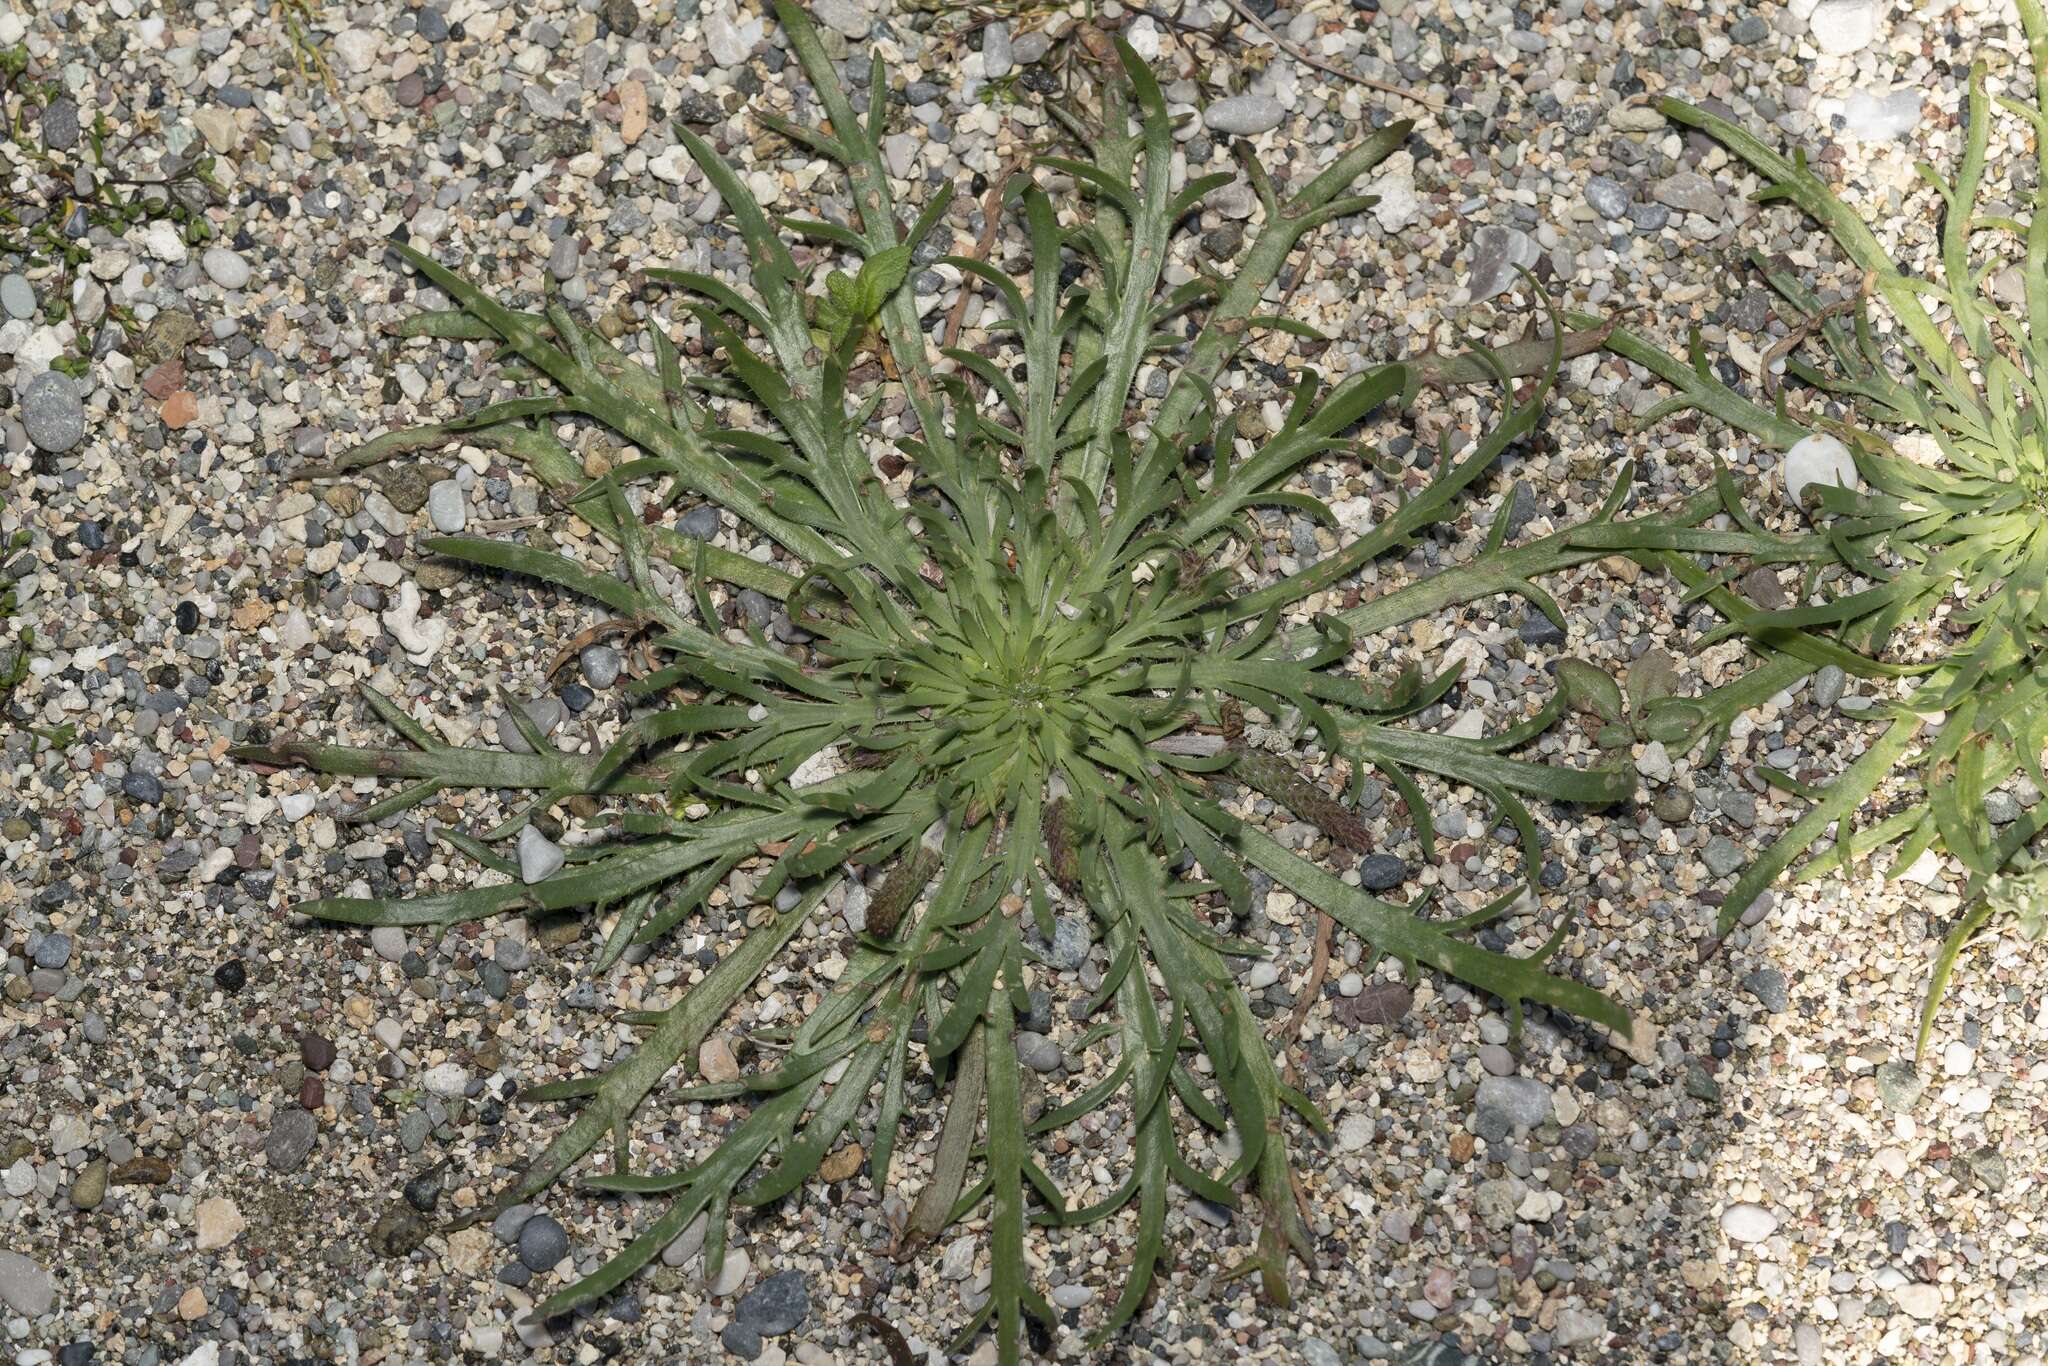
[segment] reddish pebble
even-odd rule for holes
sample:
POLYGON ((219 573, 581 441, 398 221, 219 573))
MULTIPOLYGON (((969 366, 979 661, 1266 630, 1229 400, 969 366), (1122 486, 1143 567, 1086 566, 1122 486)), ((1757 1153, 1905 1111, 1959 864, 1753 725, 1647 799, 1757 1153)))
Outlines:
POLYGON ((300 1106, 309 1111, 318 1111, 325 1104, 324 1084, 319 1076, 308 1076, 302 1082, 298 1096, 300 1106))
POLYGON ((154 367, 146 373, 141 382, 141 386, 148 397, 162 401, 183 388, 186 371, 182 362, 174 359, 166 361, 154 367))
POLYGON ((191 424, 197 417, 196 397, 188 390, 179 390, 171 395, 164 403, 160 411, 160 416, 165 425, 173 429, 181 429, 191 424))

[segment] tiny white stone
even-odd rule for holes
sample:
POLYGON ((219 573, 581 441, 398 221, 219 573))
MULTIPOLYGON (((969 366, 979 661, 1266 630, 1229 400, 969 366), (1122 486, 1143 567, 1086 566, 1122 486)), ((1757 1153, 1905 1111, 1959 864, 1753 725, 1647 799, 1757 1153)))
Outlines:
POLYGON ((457 1063, 440 1063, 422 1073, 422 1083, 430 1093, 445 1098, 462 1097, 470 1081, 470 1073, 457 1063))
POLYGON ((1778 1228, 1779 1218, 1767 1208, 1751 1202, 1738 1202, 1727 1207, 1720 1217, 1721 1229, 1730 1240, 1740 1243, 1758 1243, 1769 1237, 1778 1228))
POLYGON ((1786 494, 1796 507, 1802 505, 1804 493, 1808 486, 1816 483, 1837 486, 1854 491, 1863 487, 1852 456, 1844 443, 1829 433, 1812 433, 1795 443, 1786 451, 1781 469, 1786 494))
POLYGON ((521 830, 518 843, 518 861, 522 880, 528 884, 540 882, 551 876, 562 868, 565 862, 565 852, 529 824, 521 830))
POLYGON ((310 813, 316 802, 316 796, 311 793, 292 793, 279 798, 278 803, 279 810, 288 822, 296 822, 310 813))

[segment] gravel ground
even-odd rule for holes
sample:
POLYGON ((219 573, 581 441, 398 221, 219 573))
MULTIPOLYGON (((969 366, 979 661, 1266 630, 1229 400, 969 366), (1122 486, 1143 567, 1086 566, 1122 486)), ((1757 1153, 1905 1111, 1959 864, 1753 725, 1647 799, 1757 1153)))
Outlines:
MULTIPOLYGON (((818 169, 749 117, 790 106, 791 60, 759 13, 680 0, 375 0, 323 9, 308 28, 335 85, 297 68, 290 10, 198 0, 59 0, 0 19, 70 102, 28 120, 29 143, 80 156, 79 111, 103 110, 131 171, 210 151, 224 192, 203 249, 158 226, 87 234, 77 271, 5 259, 4 569, 39 648, 9 707, 0 809, 0 1332, 16 1363, 547 1360, 878 1360, 853 1316, 872 1310, 931 1352, 980 1294, 972 1239, 900 1268, 884 1255, 893 1206, 854 1175, 740 1222, 725 1277, 708 1289, 688 1241, 595 1314, 522 1327, 529 1305, 630 1238, 637 1211, 558 1190, 539 1209, 452 1237, 430 1230, 484 1201, 557 1122, 501 1097, 603 1061, 629 1038, 614 1010, 664 998, 741 925, 739 909, 592 983, 585 925, 520 923, 446 941, 309 928, 288 907, 323 891, 433 887, 465 875, 431 831, 487 819, 491 802, 444 803, 376 829, 337 825, 376 785, 251 771, 224 758, 232 740, 285 729, 382 739, 353 690, 374 680, 452 741, 499 733, 497 688, 532 699, 565 746, 600 745, 620 716, 603 655, 548 679, 555 646, 593 619, 584 605, 432 563, 412 547, 431 526, 500 532, 588 554, 587 530, 488 453, 465 447, 324 484, 291 475, 391 426, 450 414, 483 392, 470 349, 387 337, 417 293, 379 243, 401 228, 500 291, 532 299, 548 284, 594 319, 635 317, 634 269, 653 262, 732 274, 743 257, 669 128, 678 118, 726 147, 758 192, 809 213, 818 169)), ((1536 1020, 1518 1045, 1488 1003, 1443 982, 1364 977, 1348 944, 1295 1056, 1336 1131, 1300 1153, 1322 1256, 1294 1310, 1270 1310, 1221 1274, 1250 1220, 1194 1204, 1172 1216, 1180 1265, 1111 1360, 2041 1361, 2048 1254, 2041 1204, 2048 1006, 2020 946, 1999 941, 1968 961, 1919 1074, 1908 1066, 1921 982, 1959 885, 1948 867, 1803 888, 1697 968, 1690 950, 1735 865, 1797 812, 1754 771, 1762 763, 1826 772, 1853 752, 1862 697, 1820 680, 1749 715, 1724 761, 1642 752, 1643 800, 1627 813, 1554 815, 1545 897, 1582 913, 1567 959, 1655 1023, 1656 1037, 1625 1057, 1567 1021, 1536 1020)), ((1415 115, 1416 135, 1378 174, 1379 208, 1320 239, 1290 305, 1337 340, 1315 363, 1332 372, 1518 321, 1530 305, 1509 267, 1527 264, 1565 299, 1751 365, 1781 331, 1743 254, 1778 251, 1839 287, 1828 257, 1712 145, 1674 133, 1644 97, 1715 98, 1801 142, 1920 250, 1937 208, 1910 168, 1923 143, 1952 147, 1966 56, 1987 49, 2002 76, 2018 40, 1989 0, 1893 13, 1871 0, 1766 5, 1492 7, 1444 0, 1317 0, 1266 14, 1287 55, 1214 0, 1164 12, 1100 10, 1171 82, 1189 175, 1228 165, 1235 134, 1284 176, 1369 126, 1415 115), (1325 69, 1424 90, 1424 109, 1325 69)), ((884 149, 908 196, 998 169, 1046 124, 1041 104, 1085 77, 1074 17, 1035 10, 951 38, 926 15, 825 0, 817 12, 844 51, 872 36, 905 86, 884 149)), ((1772 460, 1683 421, 1624 438, 1613 421, 1658 397, 1639 371, 1591 356, 1573 364, 1549 422, 1457 530, 1411 555, 1408 573, 1471 550, 1499 514, 1536 536, 1596 504, 1619 456, 1634 456, 1646 504, 1695 488, 1717 456, 1765 481, 1772 460)), ((1566 641, 1503 601, 1413 626, 1389 649, 1483 664, 1464 705, 1497 715, 1563 653, 1699 683, 1740 665, 1739 648, 1697 652, 1689 609, 1664 585, 1599 568, 1558 586, 1574 621, 1566 641)), ((1125 1225, 1038 1245, 1065 1316, 1053 1350, 1071 1361, 1115 1292, 1125 1225)), ((1276 956, 1246 969, 1260 1012, 1284 1018, 1307 977, 1313 922, 1281 897, 1247 926, 1276 956)), ((1474 860, 1391 872, 1454 893, 1496 880, 1478 798, 1439 790, 1439 827, 1474 860)), ((1238 187, 1208 201, 1184 263, 1228 266, 1254 204, 1238 187)), ((644 1166, 696 1152, 717 1116, 685 1106, 642 1117, 644 1166)), ((804 1007, 808 960, 708 1046, 707 1069, 746 1058, 745 1027, 804 1007)), ((1269 526, 1282 565, 1334 544, 1282 516, 1269 526)), ((1387 484, 1357 466, 1323 469, 1363 511, 1387 484)), ((1407 435, 1429 439, 1472 416, 1455 402, 1419 413, 1407 435)), ((942 268, 916 281, 941 319, 958 280, 942 268)), ((965 250, 981 223, 966 193, 944 229, 965 250)), ((1114 1154, 1117 1137, 1086 1129, 1075 1161, 1114 1154)), ((1247 367, 1232 398, 1257 402, 1268 379, 1247 367)), ((1576 735, 1544 744, 1568 763, 1591 753, 1576 735)))

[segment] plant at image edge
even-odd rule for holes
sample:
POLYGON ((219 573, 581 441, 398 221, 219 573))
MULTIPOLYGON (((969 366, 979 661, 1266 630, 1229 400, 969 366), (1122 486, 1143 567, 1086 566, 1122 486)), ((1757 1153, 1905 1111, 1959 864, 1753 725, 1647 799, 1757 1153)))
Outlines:
POLYGON ((1477 789, 1517 831, 1531 878, 1540 838, 1524 798, 1602 806, 1633 794, 1628 769, 1578 770, 1509 757, 1563 714, 1564 692, 1502 734, 1464 739, 1399 726, 1457 682, 1409 673, 1376 690, 1339 669, 1359 638, 1466 601, 1520 593, 1562 626, 1560 609, 1531 577, 1597 558, 1557 535, 1509 548, 1501 515, 1479 558, 1349 610, 1317 618, 1298 606, 1435 528, 1539 415, 1563 340, 1499 424, 1350 546, 1253 590, 1227 566, 1227 549, 1259 542, 1247 510, 1269 504, 1332 519, 1286 480, 1414 383, 1507 377, 1492 353, 1369 369, 1328 387, 1305 373, 1281 426, 1245 448, 1209 405, 1214 385, 1257 327, 1256 304, 1306 233, 1374 202, 1345 191, 1407 136, 1402 123, 1345 152, 1283 204, 1254 164, 1266 220, 1232 279, 1163 288, 1174 225, 1227 176, 1167 191, 1172 132, 1156 81, 1127 49, 1089 160, 1043 159, 1089 201, 1073 228, 1035 185, 1020 192, 1030 269, 1021 281, 973 258, 951 263, 1003 302, 1013 351, 1003 366, 961 349, 933 361, 904 281, 912 248, 943 214, 943 198, 903 231, 878 154, 887 82, 877 63, 866 120, 855 115, 804 15, 777 7, 830 130, 771 125, 845 169, 860 226, 783 222, 863 261, 813 295, 772 221, 708 144, 678 131, 745 237, 755 297, 706 276, 648 271, 705 302, 692 310, 727 373, 689 381, 661 323, 649 326, 655 365, 633 361, 554 303, 541 314, 512 311, 410 247, 397 250, 460 307, 412 318, 408 335, 493 341, 522 361, 536 391, 427 429, 391 434, 344 463, 460 440, 519 458, 619 550, 626 579, 520 544, 451 536, 425 542, 432 552, 568 588, 648 631, 664 665, 633 684, 647 706, 603 755, 563 756, 527 725, 531 755, 444 745, 388 697, 367 702, 414 747, 366 750, 290 740, 236 751, 246 761, 414 781, 357 818, 391 817, 449 787, 531 790, 532 802, 481 840, 447 832, 450 843, 510 880, 418 899, 323 899, 302 908, 327 921, 433 929, 511 913, 582 908, 614 916, 596 969, 675 928, 736 877, 753 909, 746 937, 669 1007, 633 1017, 648 1033, 609 1071, 525 1091, 525 1100, 580 1102, 580 1113, 504 1194, 499 1208, 532 1198, 611 1134, 617 1167, 587 1185, 666 1200, 666 1209, 613 1261, 539 1307, 549 1317, 605 1295, 704 1215, 707 1266, 721 1265, 728 1213, 794 1192, 846 1136, 866 1130, 871 1178, 886 1189, 911 1076, 928 1067, 947 1110, 903 1243, 915 1247, 985 1207, 992 1271, 988 1299, 960 1339, 993 1320, 1002 1360, 1017 1359, 1029 1317, 1049 1331, 1056 1314, 1026 1278, 1026 1226, 1088 1224, 1134 1204, 1138 1230, 1123 1291, 1096 1334, 1112 1335, 1138 1311, 1162 1259, 1170 1186, 1231 1206, 1248 1183, 1263 1211, 1259 1244, 1242 1268, 1284 1300, 1288 1251, 1308 1257, 1281 1112, 1322 1119, 1285 1081, 1225 957, 1264 952, 1227 934, 1262 871, 1383 955, 1437 969, 1504 1000, 1516 1025, 1530 1000, 1629 1034, 1625 1010, 1548 967, 1567 926, 1525 957, 1487 951, 1467 936, 1526 902, 1520 881, 1483 909, 1437 920, 1346 885, 1341 870, 1373 846, 1365 822, 1300 764, 1254 744, 1245 710, 1300 725, 1299 743, 1358 784, 1375 768, 1401 793, 1426 850, 1435 843, 1418 773, 1477 789), (778 1065, 736 1081, 676 1086, 664 1098, 752 1104, 706 1159, 679 1172, 630 1171, 628 1121, 839 889, 865 888, 865 930, 836 981, 785 1040, 778 1065), (1058 906, 1083 906, 1109 963, 1074 1055, 1108 1044, 1114 1064, 1062 1104, 1027 1114, 1016 1038, 1037 950, 1058 906), (1112 1193, 1080 1205, 1035 1160, 1027 1140, 1109 1106, 1131 1126, 1131 1172, 1112 1193), (529 883, 496 845, 576 795, 622 798, 600 842, 571 848, 561 869, 529 883), (782 551, 796 572, 682 537, 652 517, 681 491, 711 500, 782 551), (888 392, 903 395, 917 435, 900 443, 918 475, 909 507, 893 503, 874 473, 869 420, 888 392), (715 583, 780 597, 807 642, 790 648, 720 622, 715 583), (1225 805, 1244 788, 1263 793, 1344 851, 1341 864, 1290 849, 1225 805), (564 416, 597 422, 642 453, 590 483, 551 429, 564 416), (1145 427, 1126 424, 1135 377, 1147 360, 1179 368, 1145 427), (712 398, 737 383, 776 431, 720 427, 712 398), (1218 1165, 1190 1156, 1176 1113, 1217 1136, 1218 1165), (870 346, 889 375, 852 392, 870 346))
POLYGON ((2038 0, 2019 0, 2038 103, 1997 102, 2033 126, 2039 171, 2030 219, 1979 214, 1992 121, 1983 61, 1971 71, 1963 160, 1953 183, 1920 165, 1946 206, 1939 241, 1942 281, 1907 274, 1798 153, 1786 158, 1726 119, 1671 98, 1660 106, 1674 120, 1712 136, 1768 180, 1758 200, 1788 199, 1814 218, 1865 275, 1861 296, 1826 306, 1789 269, 1758 259, 1789 323, 1786 375, 1843 405, 1845 419, 1795 419, 1782 389, 1769 409, 1717 379, 1696 344, 1687 364, 1620 330, 1608 337, 1609 348, 1650 368, 1681 391, 1647 416, 1697 408, 1781 450, 1819 431, 1843 443, 1861 479, 1807 485, 1816 534, 1778 537, 1759 527, 1725 473, 1718 483, 1733 530, 1701 530, 1696 519, 1643 519, 1574 533, 1574 544, 1629 552, 1646 564, 1672 571, 1726 619, 1716 636, 1745 636, 1764 664, 1704 699, 1672 701, 1665 736, 1689 747, 1707 726, 1791 686, 1829 663, 1862 678, 1916 680, 1896 703, 1872 709, 1885 728, 1854 763, 1823 789, 1772 771, 1772 784, 1812 804, 1734 884, 1717 918, 1721 936, 1794 862, 1833 832, 1830 845, 1795 872, 1802 882, 1890 846, 1894 878, 1931 848, 1957 859, 1968 873, 1961 911, 1938 952, 1917 1032, 1922 1053, 1960 952, 1999 915, 2032 941, 2048 932, 2048 872, 2029 847, 2048 821, 2048 802, 2037 801, 2002 826, 1992 821, 1988 798, 2021 774, 2048 791, 2041 758, 2048 736, 2048 372, 2048 290, 2048 24, 2038 0), (1728 587, 1749 563, 1805 565, 1805 602, 1761 611, 1728 587), (2006 258, 1973 265, 1972 242, 1980 235, 2007 234, 2022 244, 2023 317, 2006 313, 1983 289, 2006 258), (1904 804, 1858 831, 1851 821, 1883 783, 1899 773, 1911 783, 1904 804), (1887 644, 1903 634, 1913 643, 1929 628, 1941 633, 1934 657, 1908 663, 1885 659, 1887 644), (1910 432, 1932 441, 1939 461, 1897 452, 1884 433, 1910 432), (1880 338, 1862 304, 1873 293, 1886 303, 1898 327, 1880 338), (1797 347, 1815 339, 1826 347, 1820 366, 1801 359, 1797 347), (1711 569, 1692 556, 1727 557, 1711 569))

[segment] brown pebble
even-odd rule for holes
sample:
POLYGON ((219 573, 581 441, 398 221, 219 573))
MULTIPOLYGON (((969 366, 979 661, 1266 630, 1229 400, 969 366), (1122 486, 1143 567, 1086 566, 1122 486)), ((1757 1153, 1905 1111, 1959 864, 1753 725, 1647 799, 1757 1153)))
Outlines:
POLYGON ((302 1063, 312 1072, 323 1073, 332 1065, 336 1058, 336 1050, 332 1041, 319 1033, 308 1033, 300 1039, 300 1054, 302 1063))
POLYGON ((324 1083, 318 1075, 309 1075, 302 1081, 298 1094, 298 1102, 301 1107, 309 1111, 317 1111, 325 1104, 324 1083))

